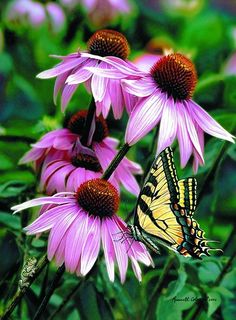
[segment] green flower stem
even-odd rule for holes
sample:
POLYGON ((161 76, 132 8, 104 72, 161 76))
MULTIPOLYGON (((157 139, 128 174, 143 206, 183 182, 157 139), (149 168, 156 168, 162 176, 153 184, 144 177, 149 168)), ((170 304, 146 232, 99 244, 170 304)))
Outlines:
POLYGON ((3 320, 9 319, 9 318, 11 314, 14 310, 15 308, 20 302, 22 298, 25 294, 26 292, 34 281, 37 278, 44 268, 48 263, 47 255, 44 255, 39 261, 35 268, 35 271, 33 276, 28 279, 27 283, 25 283, 23 287, 19 287, 17 291, 6 309, 2 315, 1 315, 0 319, 3 320))
POLYGON ((151 319, 156 318, 152 316, 155 314, 156 305, 158 300, 158 298, 165 283, 166 277, 168 276, 169 272, 173 265, 175 258, 175 256, 174 255, 170 255, 163 269, 162 273, 156 286, 153 291, 150 299, 148 304, 149 306, 146 313, 144 317, 145 320, 153 320, 151 319))
POLYGON ((69 293, 63 300, 61 304, 59 306, 51 315, 48 320, 53 320, 61 311, 72 298, 79 288, 80 288, 83 281, 80 282, 73 288, 72 289, 69 293))
POLYGON ((36 142, 36 139, 29 137, 25 136, 11 135, 0 135, 0 141, 12 142, 13 143, 17 142, 34 143, 36 142))
POLYGON ((92 99, 89 106, 87 115, 83 132, 81 139, 82 140, 80 140, 83 145, 87 146, 87 145, 89 134, 96 110, 96 105, 94 100, 92 97, 92 99))
POLYGON ((112 174, 115 170, 121 161, 125 156, 131 147, 126 143, 127 144, 124 144, 112 161, 109 166, 106 170, 101 178, 105 180, 108 180, 111 176, 112 174))
POLYGON ((230 269, 232 265, 234 260, 236 257, 236 250, 235 250, 225 266, 222 270, 215 282, 214 285, 217 286, 219 285, 223 278, 230 269))
POLYGON ((37 311, 36 312, 34 317, 33 320, 39 320, 44 312, 51 297, 55 290, 58 286, 59 282, 61 279, 65 271, 65 267, 64 264, 60 267, 59 267, 52 282, 37 311))

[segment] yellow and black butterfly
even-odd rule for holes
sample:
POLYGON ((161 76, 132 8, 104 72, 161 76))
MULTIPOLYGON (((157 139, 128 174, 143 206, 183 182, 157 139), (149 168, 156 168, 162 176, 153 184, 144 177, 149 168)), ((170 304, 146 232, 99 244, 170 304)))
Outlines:
POLYGON ((175 251, 185 256, 191 256, 195 258, 199 258, 203 255, 209 255, 210 248, 207 243, 208 242, 204 237, 204 232, 200 228, 198 224, 192 217, 196 207, 196 191, 197 183, 195 178, 190 178, 178 180, 173 159, 173 154, 171 148, 165 148, 155 160, 141 190, 136 207, 134 219, 134 224, 128 226, 131 234, 134 239, 142 242, 158 254, 159 250, 156 243, 160 243, 175 251))

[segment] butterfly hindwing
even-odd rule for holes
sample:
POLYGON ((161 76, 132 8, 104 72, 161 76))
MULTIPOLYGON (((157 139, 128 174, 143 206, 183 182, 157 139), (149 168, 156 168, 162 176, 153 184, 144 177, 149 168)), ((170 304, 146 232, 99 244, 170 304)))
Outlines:
POLYGON ((197 182, 195 178, 186 178, 188 179, 183 179, 178 181, 179 191, 180 195, 179 204, 183 209, 184 207, 189 215, 193 215, 194 211, 196 210, 197 196, 196 192, 197 188, 197 182))
POLYGON ((201 254, 208 254, 209 248, 203 232, 196 221, 192 217, 196 207, 196 181, 193 177, 182 180, 178 180, 174 163, 172 149, 166 148, 155 160, 147 177, 138 199, 135 216, 133 230, 136 228, 135 236, 136 240, 145 241, 146 245, 150 236, 150 248, 153 248, 153 239, 155 239, 169 248, 185 256, 191 256, 200 258, 201 254))

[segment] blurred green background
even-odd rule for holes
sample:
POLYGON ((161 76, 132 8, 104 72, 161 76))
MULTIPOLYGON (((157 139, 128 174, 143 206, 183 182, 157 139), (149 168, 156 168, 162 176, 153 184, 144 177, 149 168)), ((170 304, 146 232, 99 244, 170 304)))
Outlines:
MULTIPOLYGON (((198 204, 195 217, 205 231, 207 238, 220 241, 213 246, 224 249, 223 255, 217 255, 198 261, 173 255, 161 247, 161 256, 152 255, 156 265, 155 269, 143 268, 143 280, 140 285, 130 269, 125 284, 121 285, 117 275, 114 283, 109 282, 102 257, 97 265, 96 272, 85 282, 73 275, 66 274, 50 301, 43 319, 49 319, 73 288, 78 285, 77 291, 54 318, 74 320, 79 319, 156 319, 160 320, 221 319, 230 320, 236 319, 236 267, 234 259, 236 246, 235 237, 236 182, 236 148, 233 144, 206 136, 205 166, 200 168, 196 176, 198 183, 198 204)), ((9 207, 36 196, 38 179, 29 166, 18 166, 18 161, 29 148, 31 143, 48 131, 62 126, 64 117, 59 106, 54 105, 52 99, 54 80, 40 80, 35 78, 37 73, 54 65, 55 61, 48 54, 64 55, 86 47, 86 41, 99 26, 92 23, 81 4, 71 9, 63 7, 66 19, 64 24, 58 32, 54 32, 48 22, 39 27, 21 24, 20 20, 9 21, 8 16, 10 1, 0 1, 0 48, 0 200, 1 204, 0 221, 0 312, 4 309, 17 288, 24 257, 29 254, 39 258, 46 251, 47 237, 43 236, 39 239, 24 236, 22 229, 34 216, 28 212, 12 216, 9 207)), ((229 61, 236 52, 236 1, 175 0, 157 1, 139 0, 131 3, 131 12, 119 16, 102 26, 120 31, 127 37, 131 48, 130 60, 134 59, 144 52, 162 53, 163 49, 170 48, 189 56, 196 65, 199 79, 194 99, 231 133, 236 134, 236 57, 232 66, 229 61)), ((18 308, 14 311, 12 319, 32 319, 45 289, 45 284, 49 283, 55 273, 56 267, 52 262, 32 286, 18 308)), ((154 132, 152 132, 130 150, 128 157, 147 167, 146 159, 149 154, 154 132)), ((69 105, 68 113, 86 108, 90 98, 84 87, 80 86, 69 105)), ((127 114, 119 121, 114 121, 110 113, 108 120, 111 135, 122 140, 127 120, 127 114)), ((136 199, 123 191, 119 213, 124 219, 134 207, 136 199)), ((178 149, 174 144, 176 162, 179 178, 193 176, 191 164, 180 170, 178 149)), ((40 1, 44 6, 46 1, 40 1)))

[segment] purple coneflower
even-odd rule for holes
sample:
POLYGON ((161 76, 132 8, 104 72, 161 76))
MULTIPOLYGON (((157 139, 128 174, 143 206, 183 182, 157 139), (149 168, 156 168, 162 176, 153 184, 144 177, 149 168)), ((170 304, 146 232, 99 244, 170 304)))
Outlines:
POLYGON ((123 66, 123 70, 129 67, 133 72, 132 74, 136 75, 137 71, 132 64, 126 61, 129 53, 129 46, 127 40, 121 33, 113 30, 101 30, 94 33, 89 40, 87 46, 87 52, 79 52, 70 54, 66 56, 53 56, 63 61, 54 67, 39 74, 37 77, 43 79, 57 77, 54 89, 54 98, 55 102, 59 92, 61 92, 61 103, 62 111, 65 110, 72 96, 76 90, 80 83, 84 83, 88 91, 92 92, 96 105, 96 115, 102 114, 106 118, 112 104, 114 116, 117 119, 121 117, 125 105, 129 113, 131 104, 133 105, 135 98, 122 89, 120 81, 120 73, 117 67, 123 66), (93 74, 88 67, 98 67, 106 71, 116 68, 118 78, 113 79, 93 74), (106 58, 110 55, 110 59, 106 58))
POLYGON ((49 2, 45 5, 39 2, 30 0, 18 0, 10 3, 9 7, 8 7, 6 15, 6 19, 12 26, 21 27, 27 27, 38 28, 47 22, 49 23, 51 31, 55 33, 59 32, 63 27, 65 23, 65 17, 64 13, 62 9, 57 3, 49 2))
POLYGON ((7 11, 6 16, 7 21, 18 26, 23 26, 28 27, 26 26, 38 27, 42 25, 46 20, 46 14, 44 8, 42 4, 31 0, 18 0, 10 3, 10 4, 7 11))
POLYGON ((197 82, 197 74, 193 63, 183 55, 178 53, 174 53, 160 58, 152 67, 149 72, 144 72, 140 78, 135 80, 123 80, 125 89, 131 94, 138 95, 139 99, 132 112, 129 119, 126 131, 125 142, 129 145, 133 145, 150 131, 160 122, 158 145, 157 152, 159 153, 172 143, 177 136, 179 142, 181 159, 181 166, 184 167, 193 152, 194 158, 194 171, 196 172, 199 164, 204 164, 203 154, 204 150, 204 132, 216 137, 222 139, 234 142, 232 135, 228 132, 219 124, 205 111, 196 103, 191 99, 197 82))
MULTIPOLYGON (((69 121, 66 128, 58 129, 48 133, 42 137, 40 141, 33 145, 33 147, 20 161, 21 164, 31 162, 33 162, 37 171, 41 170, 41 189, 46 191, 47 194, 50 195, 56 192, 69 191, 76 191, 80 184, 89 179, 101 177, 103 173, 107 168, 117 153, 118 140, 108 136, 108 128, 105 120, 101 115, 95 119, 95 124, 96 128, 91 143, 90 148, 85 146, 81 143, 83 133, 83 129, 87 115, 87 111, 83 110, 73 115, 69 121)), ((133 174, 141 174, 143 169, 136 163, 124 158, 119 165, 117 169, 113 174, 110 181, 119 189, 119 184, 122 184, 127 190, 135 195, 139 194, 139 186, 133 174)))
POLYGON ((78 189, 76 193, 58 193, 51 197, 45 197, 28 201, 12 208, 16 212, 32 207, 42 205, 39 217, 31 224, 25 228, 27 234, 34 235, 49 231, 48 250, 48 259, 51 260, 55 257, 56 265, 61 265, 64 263, 67 270, 72 273, 76 272, 77 276, 84 276, 90 271, 98 257, 101 241, 102 243, 109 280, 114 281, 114 270, 115 262, 117 262, 121 283, 125 281, 129 258, 131 261, 132 267, 138 280, 141 281, 141 270, 138 262, 141 262, 148 266, 153 264, 152 260, 144 245, 136 241, 131 240, 124 236, 128 231, 125 222, 116 215, 119 205, 119 196, 115 187, 110 183, 101 179, 93 179, 82 184, 78 189), (125 237, 121 241, 121 234, 125 237))
POLYGON ((127 0, 121 0, 117 1, 111 0, 81 0, 89 15, 90 20, 97 26, 102 26, 106 25, 118 15, 121 14, 129 13, 130 11, 130 7, 127 0))

